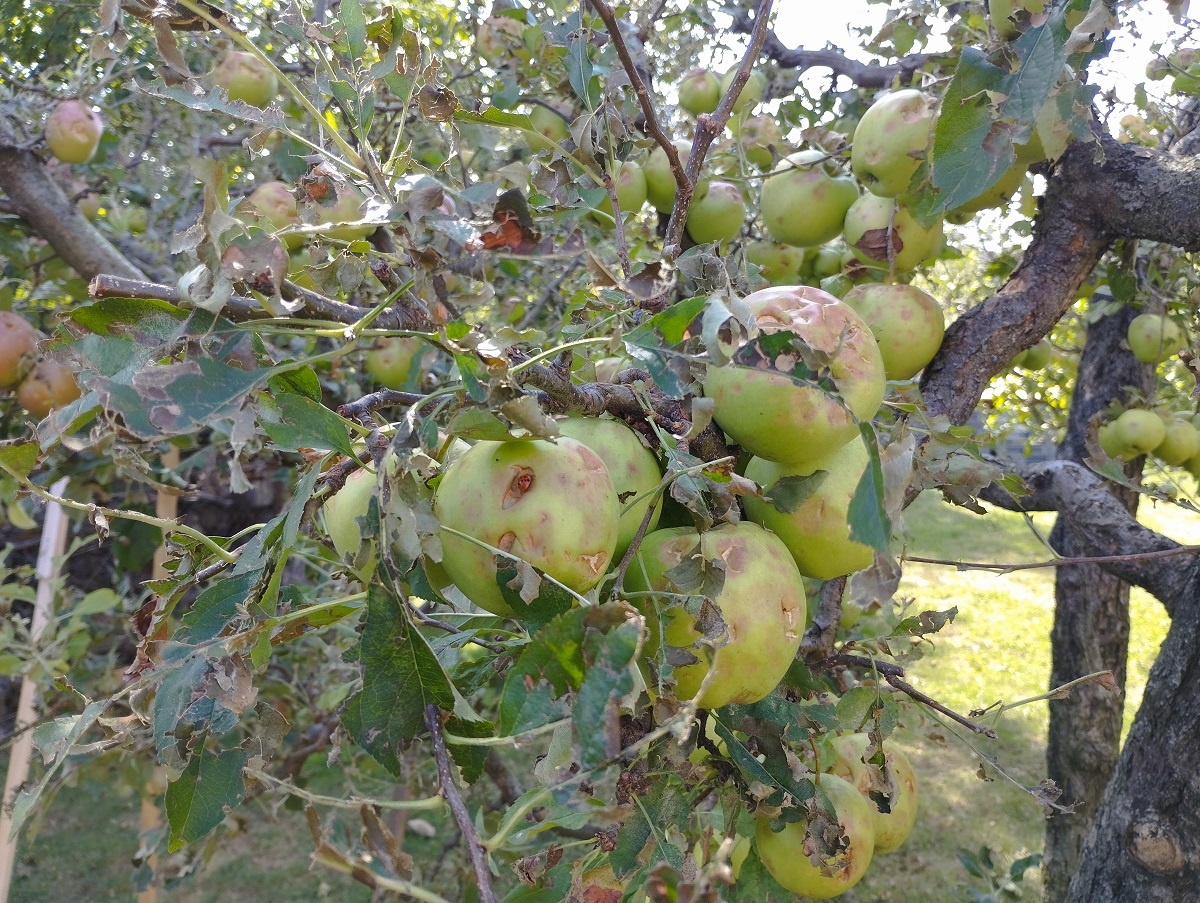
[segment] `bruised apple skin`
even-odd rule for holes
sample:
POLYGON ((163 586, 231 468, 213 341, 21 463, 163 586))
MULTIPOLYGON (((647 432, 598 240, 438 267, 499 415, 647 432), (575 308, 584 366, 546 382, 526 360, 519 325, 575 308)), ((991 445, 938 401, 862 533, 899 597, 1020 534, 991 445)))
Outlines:
MULTIPOLYGON (((480 441, 450 466, 436 492, 433 510, 441 524, 517 556, 577 592, 587 592, 602 579, 612 559, 618 536, 619 503, 613 482, 601 458, 585 445, 567 437, 553 441, 480 441)), ((442 529, 443 566, 454 584, 474 603, 495 614, 509 617, 514 614, 497 585, 494 553, 469 540, 442 529)))
POLYGON ((907 192, 913 177, 926 155, 936 104, 933 98, 916 89, 908 89, 890 93, 875 102, 864 114, 854 132, 851 161, 853 173, 873 195, 894 198, 907 192))
POLYGON ((941 217, 928 227, 923 226, 902 206, 896 205, 893 200, 867 193, 854 202, 846 214, 844 226, 845 239, 858 259, 865 264, 886 270, 894 263, 896 271, 905 272, 912 270, 939 251, 942 241, 943 224, 941 217), (889 239, 892 249, 892 260, 889 260, 889 239))
POLYGON ((773 368, 753 369, 733 364, 709 367, 704 384, 705 395, 714 401, 714 420, 736 442, 753 455, 781 463, 798 465, 818 461, 860 434, 855 420, 868 421, 875 415, 883 399, 886 381, 878 345, 869 328, 851 308, 823 290, 807 286, 788 286, 762 289, 743 299, 764 333, 792 332, 817 351, 831 355, 828 368, 845 406, 816 386, 799 384, 773 368))
POLYGON ((59 162, 71 164, 88 162, 94 156, 103 132, 103 123, 99 116, 82 103, 75 100, 67 100, 58 104, 48 117, 45 126, 45 138, 51 153, 59 162))
MULTIPOLYGON (((557 422, 561 435, 579 441, 595 452, 605 464, 619 497, 631 492, 629 499, 654 490, 661 480, 661 474, 656 457, 642 442, 634 430, 619 420, 588 417, 569 417, 557 422)), ((619 560, 632 542, 653 499, 648 496, 620 515, 617 544, 613 556, 619 560)), ((652 532, 657 526, 661 512, 661 499, 649 519, 647 532, 652 532)))
POLYGON ((825 860, 834 873, 826 876, 805 854, 806 823, 802 822, 789 823, 780 832, 772 832, 769 819, 759 819, 756 828, 756 845, 761 861, 778 883, 794 893, 817 899, 829 899, 848 891, 861 879, 871 862, 875 843, 868 803, 853 785, 836 775, 824 774, 820 776, 820 787, 831 803, 849 843, 849 848, 838 861, 825 860))
POLYGON ((51 411, 62 407, 79 398, 81 393, 72 371, 54 360, 42 360, 36 364, 17 388, 16 396, 23 409, 31 415, 40 419, 47 416, 51 411))
POLYGON ((8 389, 19 383, 34 363, 37 351, 38 333, 21 315, 10 311, 0 311, 0 390, 8 389))
POLYGON ((878 342, 886 376, 890 380, 906 380, 912 378, 932 360, 941 346, 945 329, 943 312, 935 299, 915 286, 900 284, 857 285, 841 299, 865 321, 878 342))
POLYGON ((916 820, 919 799, 915 773, 906 755, 892 744, 883 744, 887 775, 875 765, 863 761, 871 740, 866 733, 852 733, 835 738, 832 742, 835 755, 832 773, 852 783, 867 802, 875 840, 874 853, 889 853, 899 848, 909 836, 916 820), (873 790, 880 792, 889 783, 894 794, 888 801, 889 812, 882 811, 870 795, 873 790))
POLYGON ((818 461, 800 466, 786 466, 759 458, 752 458, 745 471, 745 476, 761 485, 768 496, 781 478, 792 476, 807 477, 820 470, 827 474, 812 494, 791 513, 781 512, 771 503, 752 496, 744 499, 748 519, 770 530, 784 542, 803 575, 823 580, 850 574, 869 566, 874 560, 873 548, 850 540, 848 516, 849 505, 869 460, 866 448, 858 441, 853 441, 818 461))
MULTIPOLYGON (((799 648, 806 622, 806 600, 798 570, 786 547, 777 537, 755 524, 744 522, 735 525, 725 524, 701 534, 688 527, 663 529, 645 537, 624 582, 628 591, 676 591, 667 573, 698 551, 706 560, 721 559, 725 568, 724 584, 714 600, 727 629, 726 643, 714 649, 704 644, 693 645, 700 637, 691 615, 681 606, 668 607, 661 639, 666 645, 688 649, 699 661, 673 668, 679 699, 695 699, 698 707, 711 709, 734 703, 750 704, 767 696, 781 681, 799 648), (696 698, 711 669, 712 676, 702 694, 696 698)), ((659 646, 658 618, 647 614, 652 636, 646 648, 653 654, 659 646)))

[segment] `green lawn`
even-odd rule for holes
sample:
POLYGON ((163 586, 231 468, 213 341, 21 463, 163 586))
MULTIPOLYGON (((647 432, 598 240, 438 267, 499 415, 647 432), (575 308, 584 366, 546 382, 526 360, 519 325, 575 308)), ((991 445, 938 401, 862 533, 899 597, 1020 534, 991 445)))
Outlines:
MULTIPOLYGON (((1031 570, 1004 576, 910 563, 899 595, 914 598, 917 610, 959 607, 959 618, 937 637, 937 649, 910 670, 913 684, 961 712, 1044 693, 1048 686, 1050 629, 1053 615, 1053 569, 1031 570)), ((858 903, 949 903, 967 898, 953 890, 968 879, 957 859, 957 849, 990 846, 1002 863, 1042 848, 1043 816, 1034 800, 1002 777, 985 783, 977 775, 980 759, 939 725, 930 722, 902 738, 923 787, 922 812, 912 838, 899 852, 878 859, 856 891, 858 903)), ((137 799, 120 797, 109 785, 89 783, 60 792, 35 839, 21 846, 12 903, 132 900, 130 860, 136 849, 137 799)), ((258 802, 242 821, 245 830, 225 840, 208 864, 161 898, 176 903, 367 903, 371 893, 343 875, 309 867, 311 842, 301 813, 258 802)), ((925 496, 906 512, 911 554, 925 557, 1007 562, 1042 560, 1050 556, 1022 517, 998 511, 984 519, 925 496)), ((972 740, 1026 785, 1043 779, 1047 706, 1043 701, 1015 709, 998 722, 999 741, 972 740)), ((1160 606, 1140 591, 1134 591, 1126 725, 1136 711, 1148 671, 1168 625, 1160 606)), ((1165 507, 1144 513, 1144 521, 1182 541, 1200 542, 1200 519, 1165 507)), ((444 839, 418 840, 417 858, 436 855, 444 839)), ((1027 899, 1039 899, 1038 875, 1029 873, 1027 899)), ((1038 514, 1033 523, 1048 536, 1052 517, 1038 514)))

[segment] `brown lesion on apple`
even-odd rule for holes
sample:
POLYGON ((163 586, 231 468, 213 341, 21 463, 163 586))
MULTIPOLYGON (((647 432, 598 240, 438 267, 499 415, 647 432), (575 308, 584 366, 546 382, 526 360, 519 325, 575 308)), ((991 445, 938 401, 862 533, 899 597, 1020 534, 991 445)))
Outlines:
POLYGON ((535 474, 532 468, 522 465, 512 467, 514 474, 502 499, 501 508, 506 509, 510 508, 518 502, 533 488, 535 480, 535 474))

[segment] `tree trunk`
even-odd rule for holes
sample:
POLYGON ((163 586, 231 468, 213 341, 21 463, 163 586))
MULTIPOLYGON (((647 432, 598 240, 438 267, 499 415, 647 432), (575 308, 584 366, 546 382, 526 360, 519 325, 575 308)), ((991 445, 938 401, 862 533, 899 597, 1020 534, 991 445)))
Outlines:
MULTIPOLYGON (((1044 870, 1044 899, 1050 903, 1063 900, 1078 865, 1084 840, 1119 756, 1129 631, 1129 586, 1097 566, 1079 566, 1057 569, 1050 686, 1055 687, 1096 671, 1111 670, 1120 689, 1116 694, 1095 683, 1074 689, 1069 698, 1051 701, 1047 755, 1048 774, 1063 791, 1063 801, 1076 807, 1071 815, 1054 815, 1047 824, 1044 870)), ((1087 456, 1085 441, 1089 420, 1132 386, 1146 388, 1154 369, 1139 363, 1121 344, 1136 310, 1124 307, 1090 326, 1070 410, 1068 432, 1059 449, 1058 458, 1082 462, 1087 456)), ((1074 535, 1068 519, 1059 515, 1049 541, 1060 555, 1071 557, 1093 554, 1086 537, 1074 535)), ((1130 514, 1136 512, 1138 493, 1111 487, 1130 514)), ((1125 469, 1132 478, 1141 472, 1141 460, 1125 469)))

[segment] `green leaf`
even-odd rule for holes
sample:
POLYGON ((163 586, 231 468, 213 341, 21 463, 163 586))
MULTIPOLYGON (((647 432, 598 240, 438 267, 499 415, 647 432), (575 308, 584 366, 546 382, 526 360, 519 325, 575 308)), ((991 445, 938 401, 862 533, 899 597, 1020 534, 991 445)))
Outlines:
POLYGON ((260 421, 264 430, 280 449, 294 451, 304 448, 337 451, 351 458, 355 453, 351 443, 347 426, 343 419, 320 403, 302 395, 283 394, 272 397, 260 406, 260 421))
POLYGON ((730 903, 789 903, 796 898, 778 884, 758 856, 756 848, 752 848, 742 865, 736 882, 729 888, 722 891, 722 899, 730 903))
POLYGON ((639 646, 640 628, 637 620, 630 618, 605 635, 604 642, 596 651, 587 668, 585 677, 578 691, 572 715, 578 736, 583 767, 593 767, 621 750, 618 702, 632 691, 634 683, 631 667, 639 646))
POLYGON ((274 391, 280 393, 290 393, 304 396, 318 403, 322 400, 322 390, 319 378, 311 367, 305 366, 273 376, 268 382, 269 387, 274 391))
POLYGON ((324 459, 312 465, 297 484, 284 521, 280 541, 284 548, 291 548, 295 546, 303 516, 305 507, 313 493, 315 484, 322 474, 322 466, 324 459))
POLYGON ((537 631, 556 617, 575 606, 575 598, 571 593, 547 579, 538 569, 528 565, 520 567, 507 558, 497 556, 496 582, 505 601, 530 631, 537 631), (531 584, 536 581, 538 595, 528 602, 524 601, 519 590, 509 585, 520 576, 524 583, 531 584))
POLYGON ((891 525, 884 506, 885 495, 884 482, 876 437, 870 423, 862 423, 860 427, 860 435, 868 451, 869 462, 856 488, 848 509, 851 539, 882 552, 888 551, 891 535, 891 525))
POLYGON ((89 331, 98 335, 130 335, 154 340, 156 344, 168 340, 178 332, 181 323, 188 315, 170 302, 146 299, 104 298, 87 305, 71 308, 67 316, 89 331))
POLYGON ((367 615, 359 651, 362 673, 362 690, 348 701, 342 717, 343 725, 354 740, 394 776, 400 778, 402 771, 399 755, 401 747, 425 730, 424 713, 426 705, 433 704, 443 709, 451 709, 455 703, 451 683, 424 637, 415 628, 403 607, 403 603, 382 586, 373 583, 368 592, 367 615))
POLYGON ((192 608, 182 619, 179 635, 182 640, 196 644, 215 638, 236 617, 239 607, 244 606, 251 592, 263 577, 263 570, 259 569, 239 576, 222 580, 204 590, 197 598, 192 608))
POLYGON ((856 731, 860 730, 868 719, 879 694, 875 689, 861 686, 853 688, 844 694, 837 702, 837 712, 838 718, 842 725, 856 731))
POLYGON ((789 514, 794 512, 818 490, 828 476, 828 471, 818 470, 807 476, 795 475, 782 477, 766 491, 773 506, 782 513, 789 514))
POLYGON ((578 9, 571 17, 570 23, 571 28, 566 37, 568 49, 567 69, 569 82, 576 95, 583 103, 588 110, 594 110, 599 100, 599 88, 589 54, 590 47, 589 32, 583 26, 578 9))
POLYGON ((206 654, 202 651, 182 644, 170 643, 163 649, 161 669, 164 673, 154 698, 153 711, 153 727, 156 752, 161 755, 176 740, 176 729, 193 700, 193 695, 199 690, 209 674, 210 667, 206 654))
POLYGON ((37 464, 39 453, 38 443, 30 441, 13 440, 8 442, 0 442, 0 468, 20 480, 26 479, 37 464))
POLYGON ((244 796, 245 788, 242 772, 247 760, 247 753, 239 749, 227 750, 216 754, 202 748, 193 757, 179 778, 168 785, 165 796, 165 805, 170 831, 168 847, 170 853, 207 835, 225 819, 227 809, 236 808, 244 796))
MULTIPOLYGON (((691 815, 692 806, 685 788, 677 777, 665 775, 655 780, 644 795, 634 797, 633 814, 624 821, 617 835, 616 845, 609 858, 616 876, 622 878, 639 867, 639 857, 653 832, 660 841, 670 834, 686 834, 685 827, 691 815)), ((680 851, 670 843, 657 843, 655 853, 660 858, 676 864, 682 861, 680 851)))
POLYGON ((341 0, 339 17, 344 28, 350 51, 351 60, 357 63, 365 60, 367 23, 359 0, 341 0))

